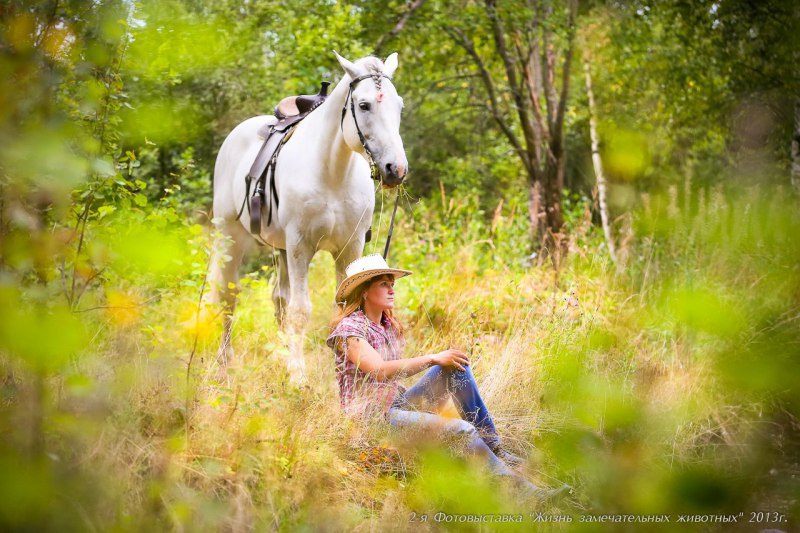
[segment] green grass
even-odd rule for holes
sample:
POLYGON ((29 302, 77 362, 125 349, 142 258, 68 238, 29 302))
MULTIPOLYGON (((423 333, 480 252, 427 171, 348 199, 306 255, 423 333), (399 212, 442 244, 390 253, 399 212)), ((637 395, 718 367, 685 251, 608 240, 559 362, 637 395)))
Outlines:
MULTIPOLYGON (((236 356, 226 383, 213 378, 219 325, 194 322, 202 268, 185 266, 167 284, 141 283, 141 270, 119 278, 102 294, 90 295, 84 305, 117 303, 116 308, 40 318, 23 312, 25 295, 6 291, 4 303, 22 313, 7 327, 28 327, 23 339, 50 339, 40 327, 76 329, 71 352, 62 340, 33 351, 3 336, 5 378, 2 391, 0 470, 5 480, 0 497, 0 521, 12 528, 99 530, 408 530, 410 518, 438 513, 522 513, 528 525, 532 511, 573 514, 575 523, 547 525, 546 530, 582 529, 578 516, 593 513, 673 514, 720 514, 777 509, 797 525, 798 394, 796 382, 800 281, 796 212, 788 205, 752 195, 740 200, 703 199, 701 213, 689 216, 642 213, 624 250, 628 257, 624 273, 616 273, 603 253, 596 229, 576 222, 568 264, 557 274, 546 265, 523 269, 515 262, 522 254, 499 244, 504 222, 495 223, 493 238, 480 220, 455 230, 424 207, 401 217, 390 261, 415 273, 397 284, 400 318, 407 326, 407 356, 458 347, 469 351, 480 388, 510 449, 529 458, 521 470, 537 484, 574 486, 574 494, 556 506, 531 507, 446 445, 411 446, 382 427, 345 419, 340 413, 331 352, 324 345, 334 289, 333 261, 323 253, 313 259, 310 281, 314 309, 305 342, 310 388, 298 390, 287 384, 282 343, 272 314, 270 269, 244 274, 233 343, 236 356), (49 352, 64 356, 52 363, 49 352)), ((430 520, 413 527, 487 530, 478 524, 432 524, 430 520)), ((201 251, 205 237, 193 229, 190 245, 201 251)), ((493 524, 490 529, 516 529, 521 526, 493 524)))

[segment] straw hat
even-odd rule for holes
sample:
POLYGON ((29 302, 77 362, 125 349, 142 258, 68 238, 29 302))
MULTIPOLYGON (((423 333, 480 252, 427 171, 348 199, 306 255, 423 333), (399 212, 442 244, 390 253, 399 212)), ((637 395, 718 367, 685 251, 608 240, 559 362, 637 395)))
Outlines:
POLYGON ((347 277, 342 281, 337 290, 335 300, 337 302, 343 302, 352 292, 355 288, 365 281, 377 276, 387 274, 391 274, 396 279, 412 274, 412 271, 390 268, 383 257, 377 253, 359 258, 348 265, 345 270, 347 277))

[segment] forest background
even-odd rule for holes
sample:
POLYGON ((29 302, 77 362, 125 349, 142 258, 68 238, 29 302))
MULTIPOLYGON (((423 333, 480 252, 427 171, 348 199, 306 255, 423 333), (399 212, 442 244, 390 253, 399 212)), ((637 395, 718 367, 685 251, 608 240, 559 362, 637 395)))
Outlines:
MULTIPOLYGON (((66 530, 161 529, 399 530, 448 526, 431 522, 437 513, 547 512, 576 516, 574 522, 546 525, 555 530, 580 527, 578 516, 606 513, 667 514, 679 530, 678 516, 736 516, 741 528, 797 529, 800 464, 800 209, 800 28, 795 3, 781 0, 526 1, 412 0, 267 2, 223 0, 115 1, 8 1, 0 7, 0 423, 0 522, 4 529, 66 530), (268 113, 284 95, 315 93, 320 81, 341 78, 332 49, 350 58, 400 53, 395 84, 406 102, 401 130, 412 172, 402 190, 390 262, 416 273, 397 284, 410 355, 456 346, 469 350, 481 389, 511 450, 528 458, 522 471, 541 485, 571 484, 574 494, 554 506, 521 507, 473 465, 449 453, 406 448, 381 430, 346 421, 340 416, 331 355, 324 345, 335 285, 332 260, 321 253, 312 264, 313 313, 307 343, 312 386, 301 390, 288 385, 269 294, 275 275, 270 251, 250 257, 239 281, 240 299, 233 342, 236 358, 228 380, 217 381, 213 366, 221 328, 197 312, 211 245, 211 181, 215 155, 226 134, 245 117, 268 113)), ((376 190, 375 238, 364 253, 380 252, 385 240, 392 192, 376 190)))

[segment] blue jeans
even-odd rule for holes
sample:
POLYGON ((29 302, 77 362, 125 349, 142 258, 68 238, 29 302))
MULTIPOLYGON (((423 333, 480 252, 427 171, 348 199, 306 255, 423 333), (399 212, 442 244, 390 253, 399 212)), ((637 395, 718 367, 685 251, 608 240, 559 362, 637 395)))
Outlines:
POLYGON ((417 383, 396 399, 388 413, 388 421, 392 426, 424 429, 450 435, 465 435, 469 439, 467 447, 470 452, 485 458, 491 471, 499 475, 516 475, 493 452, 501 443, 492 419, 479 393, 475 379, 469 367, 462 371, 449 367, 445 368, 437 365, 431 368, 417 383), (462 419, 454 419, 441 416, 433 413, 443 406, 451 397, 462 419))

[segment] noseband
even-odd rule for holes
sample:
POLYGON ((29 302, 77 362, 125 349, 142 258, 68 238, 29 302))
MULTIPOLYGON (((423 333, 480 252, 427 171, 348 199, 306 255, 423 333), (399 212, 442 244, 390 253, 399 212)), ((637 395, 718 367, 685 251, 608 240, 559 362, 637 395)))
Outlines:
POLYGON ((391 77, 382 73, 380 74, 366 74, 352 80, 349 85, 348 94, 342 109, 340 127, 343 133, 343 122, 347 112, 347 105, 349 100, 351 113, 353 117, 357 132, 361 143, 365 150, 371 170, 371 178, 376 181, 381 181, 380 170, 375 162, 372 152, 368 145, 367 141, 360 128, 357 120, 352 93, 356 86, 363 80, 370 78, 375 82, 376 87, 380 92, 381 86, 381 78, 388 78, 391 82, 391 77))

